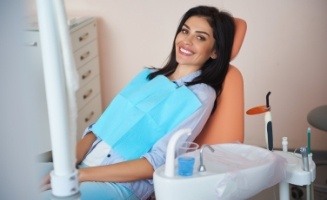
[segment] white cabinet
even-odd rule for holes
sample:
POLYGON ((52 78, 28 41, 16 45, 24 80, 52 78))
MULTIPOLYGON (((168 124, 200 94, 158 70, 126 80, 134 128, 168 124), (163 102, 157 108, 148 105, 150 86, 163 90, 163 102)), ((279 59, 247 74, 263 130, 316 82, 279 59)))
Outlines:
POLYGON ((75 63, 78 71, 80 88, 76 93, 77 104, 78 108, 77 129, 77 139, 80 139, 85 128, 96 120, 102 112, 101 105, 100 79, 99 72, 98 42, 97 41, 97 24, 95 18, 88 18, 84 20, 79 20, 80 22, 75 25, 75 27, 71 28, 71 37, 72 45, 74 53, 75 63))
MULTIPOLYGON (((99 68, 98 46, 97 39, 97 23, 95 18, 81 18, 70 26, 70 32, 75 62, 79 78, 79 88, 76 93, 76 97, 78 110, 76 139, 80 139, 85 128, 96 120, 100 115, 102 111, 101 104, 101 100, 99 68)), ((39 90, 39 95, 35 96, 35 101, 39 102, 39 107, 34 109, 37 110, 36 115, 39 115, 40 122, 39 133, 37 133, 41 139, 39 140, 41 141, 37 151, 41 153, 51 150, 49 125, 47 111, 46 102, 44 81, 42 64, 41 49, 38 29, 34 27, 26 31, 26 35, 25 42, 28 47, 33 53, 35 59, 35 63, 32 67, 35 72, 35 77, 31 77, 35 83, 35 89, 39 90)))

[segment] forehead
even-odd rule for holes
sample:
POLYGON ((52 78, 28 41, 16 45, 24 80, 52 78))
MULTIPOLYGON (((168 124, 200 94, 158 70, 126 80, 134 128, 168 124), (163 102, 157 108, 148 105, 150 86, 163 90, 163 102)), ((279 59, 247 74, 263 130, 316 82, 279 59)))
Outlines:
POLYGON ((188 18, 184 24, 188 26, 190 29, 194 29, 196 31, 204 31, 208 33, 212 33, 213 32, 212 28, 205 17, 197 16, 193 16, 189 18, 188 18))

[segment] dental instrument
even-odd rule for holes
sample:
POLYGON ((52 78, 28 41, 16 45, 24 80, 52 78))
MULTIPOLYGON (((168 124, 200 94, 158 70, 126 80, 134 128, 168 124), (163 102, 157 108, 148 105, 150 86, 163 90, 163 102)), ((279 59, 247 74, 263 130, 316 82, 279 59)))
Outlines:
POLYGON ((248 115, 254 115, 258 114, 265 113, 264 122, 265 120, 265 138, 267 149, 271 151, 273 150, 273 134, 272 125, 271 108, 269 102, 269 97, 271 93, 270 90, 266 95, 266 105, 260 106, 255 107, 250 109, 246 112, 248 115))
POLYGON ((304 171, 309 171, 309 166, 308 155, 308 151, 307 147, 301 147, 300 150, 300 152, 302 156, 302 167, 304 171))
POLYGON ((300 186, 306 186, 307 194, 307 199, 313 199, 313 195, 312 184, 315 179, 316 175, 316 166, 312 159, 311 154, 309 155, 306 146, 299 149, 301 154, 294 152, 295 153, 276 150, 273 151, 273 153, 279 155, 287 160, 287 163, 285 167, 286 170, 285 177, 279 184, 279 200, 290 200, 290 195, 289 184, 300 186))
POLYGON ((265 129, 266 135, 265 133, 266 139, 266 144, 268 145, 268 149, 272 151, 273 149, 273 140, 272 123, 271 114, 270 110, 269 97, 271 93, 270 91, 269 91, 266 96, 266 106, 268 110, 265 114, 265 125, 266 125, 265 129))
MULTIPOLYGON (((304 171, 309 172, 310 172, 309 164, 308 153, 309 150, 308 147, 301 147, 300 150, 300 152, 302 156, 302 167, 304 171)), ((306 184, 306 198, 307 200, 311 200, 313 196, 312 192, 311 187, 312 184, 308 184, 307 186, 306 184)))
POLYGON ((307 151, 308 149, 308 154, 312 153, 311 152, 311 129, 312 128, 308 127, 307 132, 307 149, 308 147, 307 151))

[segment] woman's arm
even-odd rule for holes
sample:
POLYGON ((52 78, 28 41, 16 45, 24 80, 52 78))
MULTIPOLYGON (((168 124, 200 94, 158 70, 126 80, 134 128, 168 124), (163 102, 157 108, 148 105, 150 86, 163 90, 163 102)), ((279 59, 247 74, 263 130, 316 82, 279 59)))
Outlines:
POLYGON ((77 144, 76 149, 76 164, 78 164, 82 162, 82 161, 85 157, 87 153, 96 139, 96 137, 92 132, 88 132, 77 144))
POLYGON ((89 181, 110 182, 126 182, 152 178, 154 170, 151 164, 145 158, 135 159, 137 160, 126 161, 110 165, 103 166, 91 167, 79 169, 79 182, 89 181))

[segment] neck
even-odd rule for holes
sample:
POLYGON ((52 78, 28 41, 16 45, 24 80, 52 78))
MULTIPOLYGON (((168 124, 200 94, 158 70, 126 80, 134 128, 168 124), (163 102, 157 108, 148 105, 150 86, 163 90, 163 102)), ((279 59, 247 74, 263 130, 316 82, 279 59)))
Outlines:
POLYGON ((179 65, 174 72, 174 73, 169 76, 169 79, 172 80, 177 80, 194 72, 199 70, 198 68, 194 67, 185 66, 181 66, 179 65))

